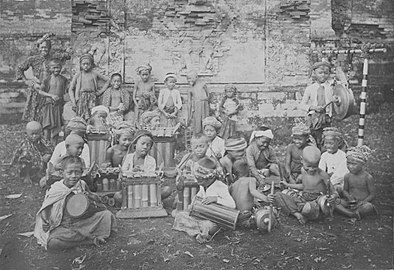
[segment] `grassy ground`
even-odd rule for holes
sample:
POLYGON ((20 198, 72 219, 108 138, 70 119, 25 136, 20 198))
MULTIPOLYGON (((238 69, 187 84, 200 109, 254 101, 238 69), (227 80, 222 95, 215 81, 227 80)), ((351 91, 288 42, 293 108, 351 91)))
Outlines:
MULTIPOLYGON (((4 164, 9 162, 19 140, 23 135, 22 124, 15 124, 14 118, 1 119, 0 132, 2 140, 0 144, 0 159, 2 163, 0 174, 0 215, 13 214, 0 222, 0 269, 230 269, 391 269, 393 265, 393 197, 392 192, 394 172, 394 145, 392 135, 394 131, 394 109, 386 105, 380 113, 367 116, 365 143, 376 151, 368 164, 368 170, 375 178, 378 192, 376 202, 380 212, 378 217, 355 222, 337 215, 332 222, 320 220, 301 227, 295 219, 281 216, 280 225, 269 234, 262 234, 255 230, 226 231, 218 234, 212 242, 201 245, 184 233, 172 231, 173 218, 131 220, 119 220, 119 232, 110 238, 108 243, 98 248, 92 247, 83 247, 68 251, 54 253, 45 251, 37 245, 34 237, 19 236, 18 233, 29 232, 34 229, 35 215, 42 202, 43 194, 37 186, 26 186, 13 176, 12 171, 4 164), (4 194, 23 193, 19 199, 5 199, 4 194), (87 255, 81 264, 73 263, 74 258, 87 255)), ((283 159, 285 146, 290 140, 291 121, 280 119, 269 119, 268 124, 273 126, 277 136, 273 143, 279 155, 283 159)), ((352 146, 356 144, 358 117, 352 116, 344 121, 337 123, 352 146)), ((171 205, 171 199, 166 202, 166 206, 171 205)))

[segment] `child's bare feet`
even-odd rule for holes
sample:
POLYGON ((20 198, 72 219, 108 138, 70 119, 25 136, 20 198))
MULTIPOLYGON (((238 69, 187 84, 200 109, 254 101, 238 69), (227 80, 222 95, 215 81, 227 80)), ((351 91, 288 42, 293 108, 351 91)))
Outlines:
POLYGON ((296 217, 300 224, 304 225, 306 224, 306 220, 304 216, 300 213, 296 212, 297 213, 294 213, 295 218, 296 217))

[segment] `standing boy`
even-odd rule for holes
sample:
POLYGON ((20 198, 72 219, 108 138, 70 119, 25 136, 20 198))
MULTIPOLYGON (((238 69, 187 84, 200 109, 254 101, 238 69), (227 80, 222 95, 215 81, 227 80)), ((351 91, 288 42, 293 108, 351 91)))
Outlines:
POLYGON ((306 88, 301 103, 301 108, 308 112, 307 118, 311 133, 317 142, 317 146, 321 149, 322 143, 322 136, 323 128, 331 126, 331 121, 333 108, 331 102, 338 102, 338 97, 333 95, 333 90, 327 79, 329 78, 331 65, 327 62, 317 62, 312 67, 312 76, 316 79, 314 83, 306 88))

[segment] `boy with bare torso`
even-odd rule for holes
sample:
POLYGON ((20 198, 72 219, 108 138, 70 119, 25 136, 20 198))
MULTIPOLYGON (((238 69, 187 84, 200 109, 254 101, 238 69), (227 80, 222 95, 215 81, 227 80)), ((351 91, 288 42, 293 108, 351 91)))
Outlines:
POLYGON ((116 136, 118 143, 115 145, 109 148, 106 153, 106 160, 110 165, 112 167, 118 167, 123 164, 122 163, 124 159, 124 157, 128 154, 129 146, 130 146, 134 136, 134 131, 130 128, 122 128, 122 129, 115 131, 116 136))
POLYGON ((128 91, 122 87, 122 76, 118 73, 114 73, 111 77, 111 87, 104 91, 102 102, 102 105, 106 106, 109 110, 109 114, 108 121, 110 126, 114 126, 118 124, 123 121, 125 112, 129 109, 130 99, 130 95, 128 91))
POLYGON ((303 149, 302 160, 303 167, 301 171, 302 184, 290 184, 284 181, 280 182, 285 186, 291 188, 302 190, 301 196, 293 196, 282 193, 275 193, 275 199, 276 203, 283 211, 296 217, 301 224, 305 224, 307 220, 311 220, 316 219, 319 215, 320 209, 316 201, 321 195, 330 194, 332 195, 328 197, 328 203, 334 203, 338 195, 330 182, 328 181, 329 177, 327 173, 321 170, 318 166, 321 155, 320 150, 316 147, 312 146, 308 146, 303 149))
POLYGON ((376 211, 375 206, 371 203, 376 195, 376 190, 373 177, 364 169, 365 164, 367 161, 371 151, 366 145, 355 147, 349 149, 346 155, 347 161, 347 166, 350 172, 344 176, 344 187, 342 195, 341 204, 335 209, 339 212, 351 218, 358 218, 372 214, 376 211))
POLYGON ((230 193, 234 200, 236 205, 236 209, 240 210, 239 223, 243 225, 249 226, 248 221, 252 214, 252 210, 255 203, 255 199, 269 203, 274 200, 274 195, 269 195, 267 196, 257 190, 259 184, 255 177, 248 177, 249 171, 249 167, 246 160, 239 159, 235 161, 233 167, 234 173, 238 179, 230 186, 230 193))

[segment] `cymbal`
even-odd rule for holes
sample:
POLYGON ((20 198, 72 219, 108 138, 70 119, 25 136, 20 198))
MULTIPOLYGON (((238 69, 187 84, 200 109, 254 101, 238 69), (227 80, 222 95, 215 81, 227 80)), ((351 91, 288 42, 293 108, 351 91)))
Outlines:
POLYGON ((336 114, 335 117, 340 120, 342 120, 350 116, 356 112, 356 106, 354 96, 352 91, 341 84, 336 84, 333 90, 333 94, 338 96, 339 100, 339 103, 334 103, 334 110, 336 114))

